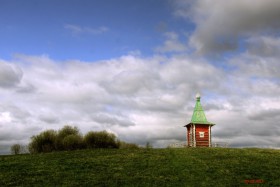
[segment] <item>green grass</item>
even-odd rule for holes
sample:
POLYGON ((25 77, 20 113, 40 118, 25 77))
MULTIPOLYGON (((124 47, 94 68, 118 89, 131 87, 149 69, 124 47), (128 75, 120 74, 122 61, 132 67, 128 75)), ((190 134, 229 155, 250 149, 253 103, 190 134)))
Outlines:
POLYGON ((62 152, 32 155, 0 156, 0 186, 140 186, 157 186, 161 187, 166 186, 196 186, 194 187, 206 186, 280 186, 280 150, 258 149, 237 149, 215 148, 187 148, 185 149, 138 149, 140 150, 110 149, 87 150, 68 152, 62 152), (246 184, 244 180, 256 180, 260 179, 265 182, 261 184, 246 184))

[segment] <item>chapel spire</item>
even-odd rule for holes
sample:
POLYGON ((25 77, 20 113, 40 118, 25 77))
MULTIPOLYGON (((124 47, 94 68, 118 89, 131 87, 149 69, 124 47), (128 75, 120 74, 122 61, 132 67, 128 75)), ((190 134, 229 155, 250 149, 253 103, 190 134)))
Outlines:
POLYGON ((209 125, 213 123, 208 122, 206 117, 202 106, 200 102, 201 97, 199 93, 197 93, 196 96, 196 102, 195 106, 191 120, 191 123, 202 124, 209 124, 209 125))

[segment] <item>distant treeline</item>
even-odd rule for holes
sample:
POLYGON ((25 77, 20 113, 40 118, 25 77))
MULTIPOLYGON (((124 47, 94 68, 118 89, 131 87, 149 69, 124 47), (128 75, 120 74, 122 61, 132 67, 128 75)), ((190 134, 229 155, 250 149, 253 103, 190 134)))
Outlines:
MULTIPOLYGON (((48 130, 44 131, 37 135, 31 137, 31 141, 28 146, 28 150, 30 154, 37 153, 44 153, 56 151, 64 151, 84 149, 107 148, 117 148, 115 149, 124 148, 139 148, 138 145, 121 141, 117 139, 115 135, 106 131, 91 131, 87 133, 83 136, 77 127, 73 127, 68 125, 57 131, 53 130, 48 130)), ((22 145, 16 144, 11 147, 12 154, 19 154, 22 149, 22 145)))

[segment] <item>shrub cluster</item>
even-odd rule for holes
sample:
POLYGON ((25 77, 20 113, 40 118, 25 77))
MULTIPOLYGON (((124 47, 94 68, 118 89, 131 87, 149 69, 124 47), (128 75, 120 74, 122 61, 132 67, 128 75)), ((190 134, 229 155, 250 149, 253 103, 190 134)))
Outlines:
POLYGON ((120 149, 139 149, 139 146, 133 143, 129 143, 121 141, 119 141, 120 149))
POLYGON ((111 133, 109 133, 105 131, 96 132, 90 131, 92 132, 89 132, 85 135, 84 140, 88 148, 119 148, 119 141, 117 140, 115 135, 111 133))
POLYGON ((44 131, 37 135, 31 137, 31 141, 28 147, 30 153, 41 153, 57 151, 72 150, 84 149, 107 148, 138 148, 137 144, 131 144, 123 142, 117 139, 115 135, 106 131, 102 131, 98 132, 90 131, 84 136, 80 133, 78 127, 64 126, 63 128, 57 131, 53 130, 48 130, 44 131))

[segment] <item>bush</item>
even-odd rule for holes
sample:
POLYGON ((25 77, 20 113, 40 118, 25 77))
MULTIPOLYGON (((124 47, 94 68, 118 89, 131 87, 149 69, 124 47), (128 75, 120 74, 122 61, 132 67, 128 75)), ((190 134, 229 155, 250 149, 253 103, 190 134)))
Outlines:
POLYGON ((117 140, 115 135, 111 133, 109 133, 105 131, 96 132, 90 131, 85 135, 84 140, 87 147, 88 148, 119 148, 119 143, 117 140))
POLYGON ((122 142, 121 140, 119 143, 120 147, 119 145, 120 149, 139 149, 139 147, 137 144, 122 142))
POLYGON ((19 144, 15 144, 11 146, 11 154, 16 154, 14 155, 20 154, 21 150, 21 145, 19 144))
POLYGON ((83 137, 79 135, 73 134, 67 136, 63 139, 62 143, 64 151, 65 150, 75 150, 84 148, 83 141, 83 137))
POLYGON ((62 139, 70 135, 79 135, 80 133, 78 128, 76 127, 72 127, 68 125, 64 126, 60 131, 59 129, 57 137, 62 139))
POLYGON ((62 128, 62 129, 58 131, 56 143, 56 149, 59 150, 70 150, 68 149, 74 150, 71 148, 76 147, 76 149, 79 149, 83 147, 77 147, 78 145, 82 146, 82 139, 83 139, 81 134, 80 133, 78 128, 76 127, 72 127, 67 125, 62 128), (71 137, 68 137, 69 136, 71 137))
POLYGON ((55 151, 56 149, 56 145, 55 147, 57 136, 57 135, 56 131, 52 130, 48 130, 46 131, 45 131, 36 136, 31 137, 31 141, 29 145, 29 152, 32 153, 50 152, 55 151))

